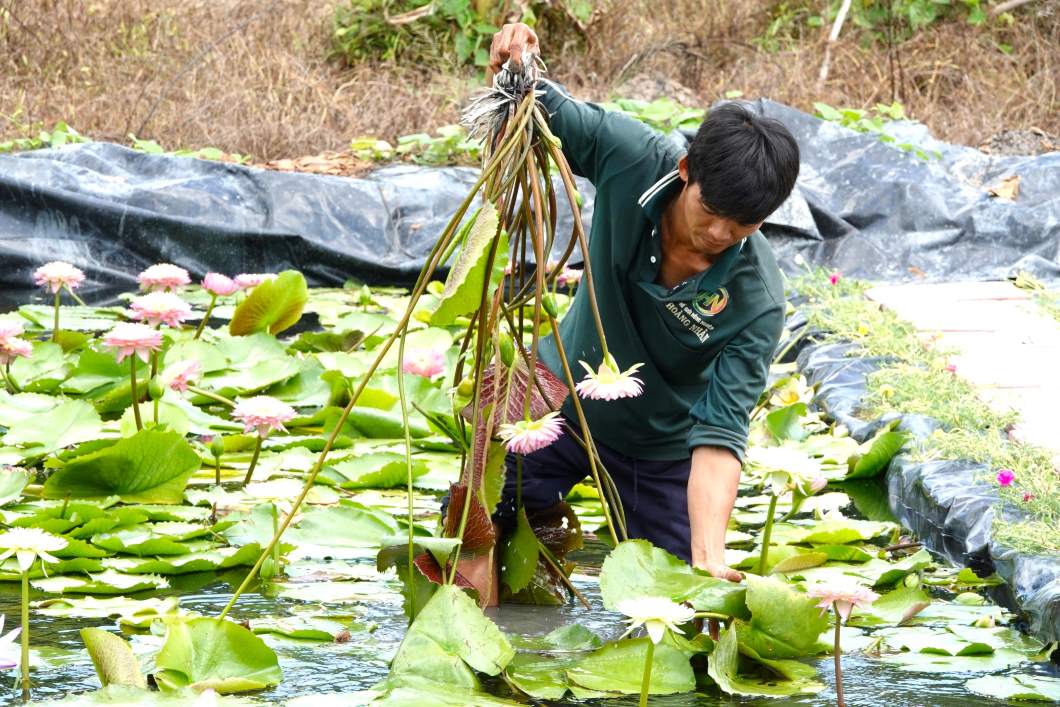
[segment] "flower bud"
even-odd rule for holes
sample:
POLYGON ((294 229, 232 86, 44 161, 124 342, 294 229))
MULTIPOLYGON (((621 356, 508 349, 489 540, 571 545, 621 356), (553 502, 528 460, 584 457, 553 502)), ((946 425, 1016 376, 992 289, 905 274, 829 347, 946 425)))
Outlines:
POLYGON ((506 333, 502 332, 499 336, 499 349, 500 357, 505 366, 510 367, 514 364, 515 356, 515 350, 513 342, 510 336, 506 333))
POLYGON ((150 379, 148 386, 148 392, 150 399, 154 401, 162 398, 165 391, 165 386, 161 380, 160 376, 156 375, 150 379))
POLYGON ((219 435, 218 435, 213 438, 209 448, 212 455, 215 459, 219 459, 225 452, 225 447, 223 438, 219 435))
POLYGON ((994 614, 988 614, 977 619, 973 625, 979 628, 994 628, 996 625, 996 620, 994 614))
POLYGON ((366 307, 372 304, 372 294, 370 289, 367 285, 363 285, 359 292, 359 305, 366 307))
POLYGON ((546 313, 553 319, 558 318, 559 314, 558 304, 557 303, 555 297, 552 293, 546 293, 542 299, 542 305, 546 313))
POLYGON ((906 587, 913 588, 919 587, 921 583, 921 579, 919 574, 915 573, 911 573, 904 578, 903 583, 906 587))
POLYGON ((460 383, 457 388, 457 394, 465 398, 470 398, 474 393, 475 379, 471 376, 466 376, 460 383))

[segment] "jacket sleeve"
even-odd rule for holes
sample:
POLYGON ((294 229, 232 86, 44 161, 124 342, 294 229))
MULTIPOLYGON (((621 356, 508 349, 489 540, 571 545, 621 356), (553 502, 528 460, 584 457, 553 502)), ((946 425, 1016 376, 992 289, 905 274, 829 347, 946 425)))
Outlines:
POLYGON ((776 307, 761 315, 730 342, 710 365, 709 383, 703 395, 690 410, 693 424, 688 437, 690 451, 700 446, 716 446, 729 449, 743 463, 747 441, 750 414, 765 388, 769 369, 784 324, 784 309, 776 307))
POLYGON ((632 165, 654 150, 665 149, 667 138, 643 123, 622 113, 606 110, 599 105, 573 99, 561 85, 542 79, 537 86, 542 92, 538 99, 545 109, 551 131, 560 140, 563 153, 575 174, 584 177, 598 187, 598 181, 606 175, 612 175, 632 165))

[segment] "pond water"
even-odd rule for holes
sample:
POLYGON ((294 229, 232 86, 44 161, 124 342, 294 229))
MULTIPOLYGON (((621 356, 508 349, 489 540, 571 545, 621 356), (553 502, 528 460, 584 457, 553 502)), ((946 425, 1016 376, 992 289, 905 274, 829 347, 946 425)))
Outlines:
MULTIPOLYGON (((315 602, 277 595, 277 587, 243 595, 232 615, 241 620, 290 615, 301 610, 321 610, 328 615, 350 617, 350 640, 343 643, 297 640, 267 634, 264 640, 278 652, 284 675, 280 686, 243 698, 248 703, 277 703, 300 697, 299 706, 325 702, 311 696, 367 690, 386 676, 388 663, 403 637, 406 626, 397 579, 390 573, 381 581, 351 582, 286 582, 279 591, 298 592, 348 601, 315 602)), ((909 673, 854 651, 844 657, 844 682, 848 704, 862 706, 932 705, 942 707, 1000 704, 968 693, 963 684, 976 673, 909 673)), ((41 659, 34 673, 33 701, 46 701, 99 688, 99 684, 78 632, 84 626, 96 625, 113 630, 116 622, 109 619, 73 619, 36 616, 33 620, 33 644, 41 659)), ((584 550, 571 556, 579 562, 574 582, 594 606, 590 613, 577 604, 560 607, 506 606, 487 612, 507 634, 542 635, 560 626, 578 623, 608 640, 623 632, 622 616, 603 610, 595 577, 607 547, 591 541, 584 550)), ((172 589, 151 596, 179 595, 181 609, 214 616, 223 608, 242 576, 238 571, 220 575, 208 573, 171 577, 172 589)), ((777 699, 731 698, 716 692, 651 698, 651 705, 678 707, 725 704, 834 705, 834 691, 830 688, 818 695, 777 699)), ((290 579, 316 579, 328 568, 369 578, 374 572, 374 559, 368 558, 327 561, 296 561, 289 566, 290 579)), ((146 668, 150 666, 150 654, 160 646, 162 638, 148 634, 127 635, 146 668)), ((18 616, 17 584, 0 584, 0 611, 11 620, 18 616)), ((1058 675, 1055 664, 1024 664, 1010 671, 1014 675, 1058 675)), ((537 701, 532 704, 573 705, 577 704, 636 705, 636 697, 596 701, 537 701)), ((832 658, 825 656, 813 662, 824 684, 833 685, 832 658)), ((17 690, 6 688, 0 694, 6 705, 19 703, 17 690)), ((511 695, 499 681, 486 685, 499 695, 511 695)))

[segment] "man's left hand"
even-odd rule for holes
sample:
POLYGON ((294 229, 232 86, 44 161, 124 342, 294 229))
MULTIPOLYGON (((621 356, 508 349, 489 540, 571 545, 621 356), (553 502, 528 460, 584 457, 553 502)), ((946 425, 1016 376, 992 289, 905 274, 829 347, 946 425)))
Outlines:
POLYGON ((703 563, 696 566, 706 571, 714 577, 732 582, 737 583, 743 580, 743 574, 721 563, 703 563))

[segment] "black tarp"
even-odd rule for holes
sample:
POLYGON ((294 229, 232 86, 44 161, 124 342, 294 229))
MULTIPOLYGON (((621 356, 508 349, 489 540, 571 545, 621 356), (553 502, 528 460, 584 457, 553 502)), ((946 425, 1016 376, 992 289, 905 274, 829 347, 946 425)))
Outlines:
MULTIPOLYGON (((30 275, 37 266, 52 259, 68 260, 84 270, 89 279, 81 293, 95 301, 135 286, 134 275, 155 262, 175 262, 199 277, 211 269, 231 274, 299 268, 313 285, 338 285, 351 278, 372 283, 407 284, 415 277, 429 249, 475 178, 475 169, 390 165, 359 179, 268 171, 239 165, 140 153, 107 143, 90 143, 0 157, 0 304, 24 303, 34 291, 30 275)), ((804 163, 795 193, 762 228, 786 265, 799 252, 809 261, 853 276, 880 280, 1002 278, 1024 268, 1049 281, 1060 278, 1060 152, 1033 157, 993 157, 974 149, 935 141, 918 124, 894 123, 888 129, 942 157, 926 161, 882 142, 874 135, 857 133, 765 99, 754 108, 787 124, 800 143, 804 163), (1014 201, 989 197, 984 187, 1011 173, 1020 176, 1020 196, 1014 201)), ((594 190, 584 180, 578 186, 586 200, 583 217, 590 222, 594 190)), ((566 243, 571 218, 561 217, 555 254, 566 243)))
MULTIPOLYGON (((1046 642, 1060 641, 1060 557, 1024 553, 997 542, 992 535, 996 514, 1001 513, 1007 521, 1019 521, 1025 512, 1003 503, 995 485, 986 481, 994 471, 968 460, 919 461, 906 454, 897 455, 886 471, 889 506, 897 519, 923 541, 926 547, 959 565, 969 566, 983 577, 996 571, 1007 583, 994 589, 994 598, 1006 606, 1024 613, 1028 629, 1046 642)), ((857 414, 867 391, 866 378, 885 363, 879 359, 852 357, 853 345, 841 343, 810 344, 803 347, 797 358, 798 367, 811 385, 817 385, 815 403, 833 419, 848 426, 854 439, 864 442, 894 416, 869 420, 857 414)), ((902 415, 898 427, 923 440, 940 426, 937 420, 918 415, 902 415)))

